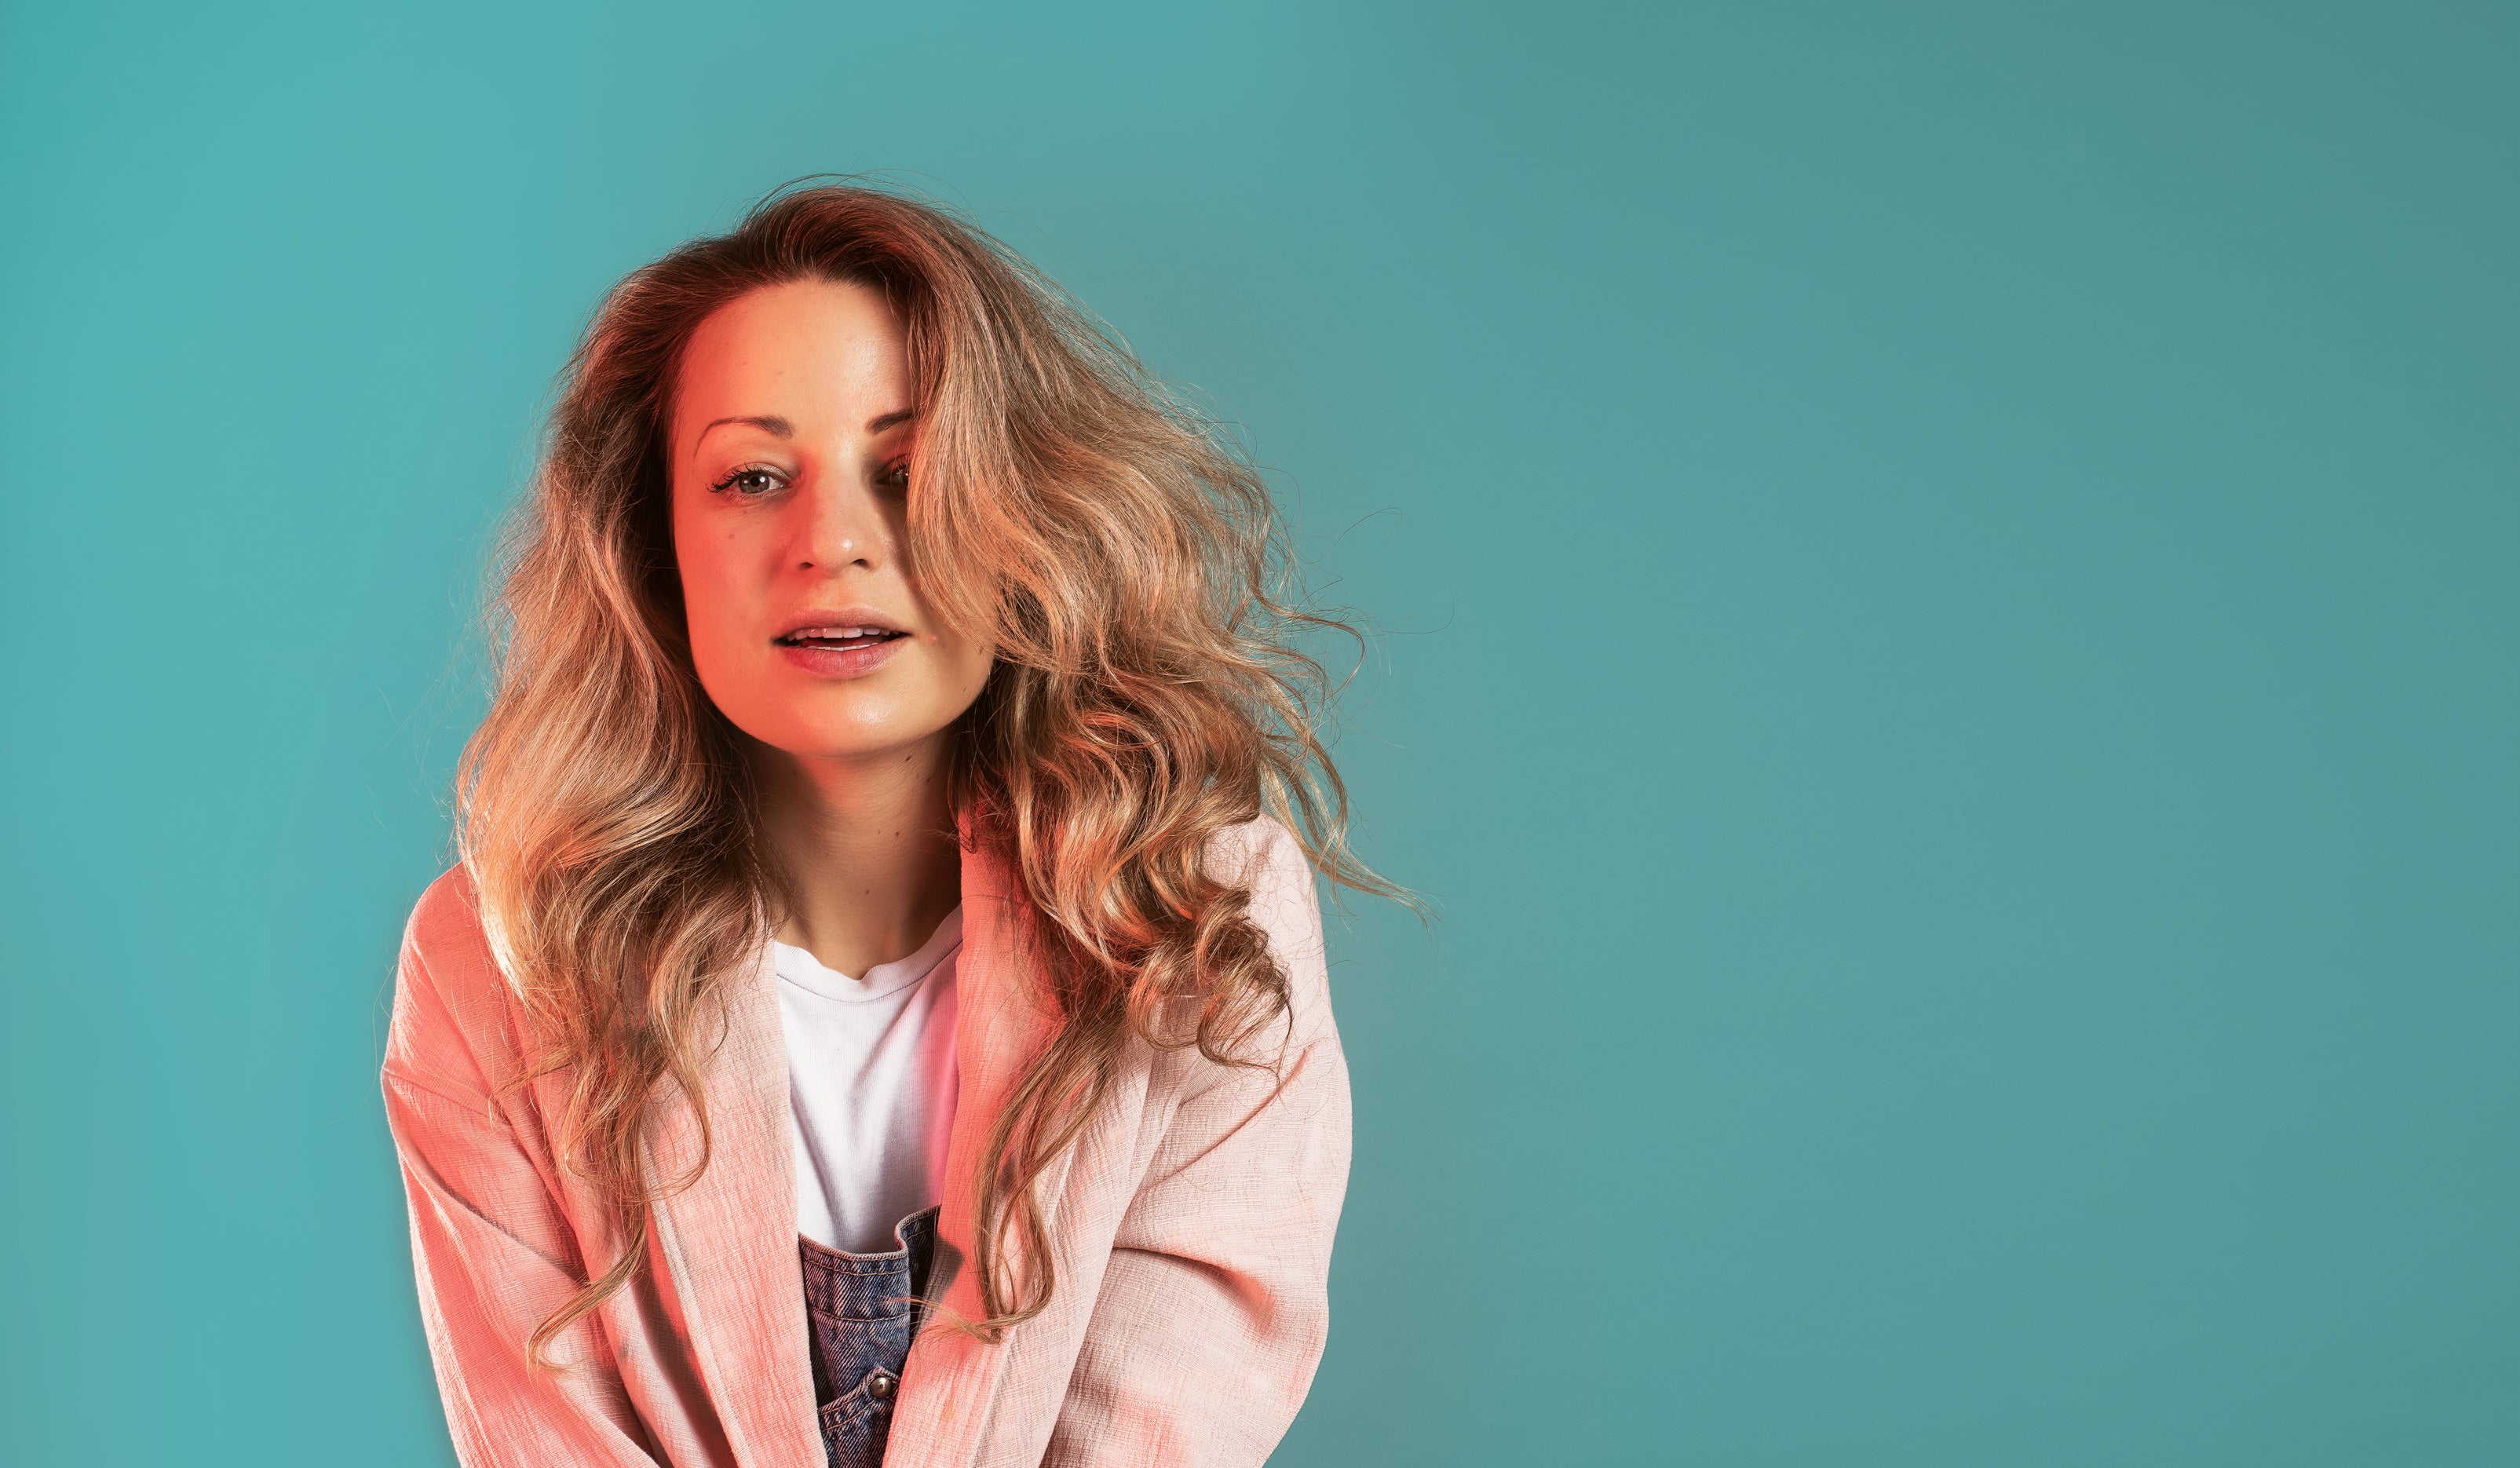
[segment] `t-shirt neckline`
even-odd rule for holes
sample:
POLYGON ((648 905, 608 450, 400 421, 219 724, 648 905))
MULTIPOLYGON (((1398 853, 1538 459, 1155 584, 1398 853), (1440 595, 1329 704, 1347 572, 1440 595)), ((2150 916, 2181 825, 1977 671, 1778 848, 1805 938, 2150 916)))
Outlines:
POLYGON ((843 1002, 864 1002, 890 997, 921 982, 959 947, 962 933, 962 909, 958 904, 922 947, 908 956, 873 966, 862 980, 826 967, 810 951, 774 940, 771 944, 775 973, 780 980, 823 999, 843 1002))

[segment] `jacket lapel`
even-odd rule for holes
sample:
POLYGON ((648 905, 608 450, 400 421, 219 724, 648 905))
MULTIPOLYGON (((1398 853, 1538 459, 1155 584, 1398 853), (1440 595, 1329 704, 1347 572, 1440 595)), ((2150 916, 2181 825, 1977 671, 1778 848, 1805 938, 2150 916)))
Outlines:
MULTIPOLYGON (((774 975, 767 950, 728 994, 726 1032, 703 1074, 711 1148, 707 1167, 691 1186, 657 1203, 653 1215, 685 1335, 738 1462, 749 1468, 820 1468, 825 1459, 817 1423, 798 1258, 788 1072, 774 975)), ((688 1106, 669 1102, 651 1154, 659 1178, 671 1178, 699 1158, 699 1130, 688 1106)))
MULTIPOLYGON (((1016 876, 992 858, 966 845, 962 867, 964 943, 957 964, 957 1109, 950 1135, 928 1295, 970 1321, 986 1317, 973 1259, 975 1171, 991 1127, 1024 1069, 1056 1034, 1057 1019, 1019 959, 1012 918, 1023 897, 1016 876)), ((908 1357, 885 1455, 894 1468, 958 1468, 978 1460, 1014 1342, 991 1347, 930 1318, 908 1357)), ((1037 1186, 1045 1202, 1059 1198, 1072 1147, 1056 1160, 1037 1186)))

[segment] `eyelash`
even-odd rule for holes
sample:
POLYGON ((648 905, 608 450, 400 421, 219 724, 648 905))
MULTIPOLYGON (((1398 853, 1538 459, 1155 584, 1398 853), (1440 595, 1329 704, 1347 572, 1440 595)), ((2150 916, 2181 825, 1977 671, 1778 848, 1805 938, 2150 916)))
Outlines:
MULTIPOLYGON (((761 466, 746 466, 734 470, 711 486, 712 493, 728 492, 741 480, 757 475, 784 482, 784 476, 777 470, 761 466)), ((909 475, 909 464, 905 459, 886 467, 881 480, 887 487, 907 491, 909 475)), ((752 498, 767 493, 767 488, 742 493, 738 497, 752 498)))

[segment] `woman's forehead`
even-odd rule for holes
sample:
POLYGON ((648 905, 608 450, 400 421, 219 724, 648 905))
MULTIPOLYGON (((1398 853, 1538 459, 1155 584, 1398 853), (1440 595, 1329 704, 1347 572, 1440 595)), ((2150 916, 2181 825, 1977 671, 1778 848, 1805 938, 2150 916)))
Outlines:
POLYGON ((905 336, 897 315, 881 295, 862 286, 817 280, 759 288, 738 296, 702 319, 682 355, 674 398, 677 441, 688 450, 714 423, 774 419, 786 427, 781 436, 871 429, 875 421, 899 413, 912 399, 912 377, 905 336))

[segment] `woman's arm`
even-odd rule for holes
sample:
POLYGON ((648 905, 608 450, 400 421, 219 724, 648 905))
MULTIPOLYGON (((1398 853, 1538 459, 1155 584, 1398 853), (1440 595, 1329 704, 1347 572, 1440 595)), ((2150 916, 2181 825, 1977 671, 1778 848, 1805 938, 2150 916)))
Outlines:
POLYGON ((1301 1407, 1328 1339, 1328 1268, 1348 1172, 1351 1141, 1348 1076, 1329 1006, 1318 899, 1301 851, 1282 826, 1265 821, 1250 826, 1251 913, 1290 979, 1291 1026, 1278 1072, 1215 1066, 1185 1050, 1203 1071, 1204 1088, 1182 1101, 1121 1223, 1044 1464, 1058 1468, 1102 1464, 1260 1465, 1301 1407))
POLYGON ((571 1366, 563 1375, 540 1370, 526 1361, 525 1339, 542 1320, 574 1293, 583 1277, 577 1239, 493 1088, 459 1013, 471 1019, 472 1035, 501 1033, 491 991, 476 968, 487 961, 463 892, 449 878, 436 884, 415 912, 402 951, 382 1083, 386 1114, 400 1159, 409 1205, 415 1272, 427 1337, 456 1453, 466 1468, 654 1467, 656 1460, 608 1344, 590 1315, 553 1341, 546 1355, 571 1366), (461 937, 438 956, 463 982, 441 986, 431 968, 431 930, 461 937))

